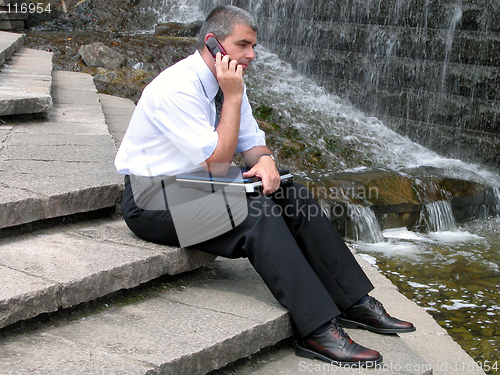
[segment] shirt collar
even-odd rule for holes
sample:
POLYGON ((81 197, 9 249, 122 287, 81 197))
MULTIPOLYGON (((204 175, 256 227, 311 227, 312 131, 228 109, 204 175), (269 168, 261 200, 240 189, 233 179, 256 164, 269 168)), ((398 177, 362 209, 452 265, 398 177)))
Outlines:
POLYGON ((196 72, 203 86, 208 99, 211 101, 215 98, 219 88, 219 85, 217 80, 206 64, 198 50, 193 54, 195 62, 196 72))

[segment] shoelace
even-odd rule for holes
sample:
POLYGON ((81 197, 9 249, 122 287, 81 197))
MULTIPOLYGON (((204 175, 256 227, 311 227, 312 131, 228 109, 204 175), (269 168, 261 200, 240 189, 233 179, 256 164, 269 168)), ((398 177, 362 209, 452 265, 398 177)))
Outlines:
POLYGON ((370 302, 370 306, 373 310, 373 308, 378 307, 384 309, 383 304, 375 298, 373 297, 372 296, 370 302))
POLYGON ((337 331, 341 337, 348 339, 350 339, 350 337, 343 329, 341 325, 336 320, 332 320, 331 325, 333 331, 337 331))

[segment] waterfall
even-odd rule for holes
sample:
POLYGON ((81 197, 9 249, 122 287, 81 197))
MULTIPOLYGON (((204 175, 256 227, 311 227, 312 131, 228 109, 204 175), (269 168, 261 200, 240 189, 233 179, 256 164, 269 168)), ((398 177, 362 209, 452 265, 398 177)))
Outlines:
MULTIPOLYGON (((381 168, 397 171, 429 167, 437 168, 446 176, 478 182, 493 186, 500 186, 500 175, 479 165, 443 157, 432 151, 391 130, 379 119, 368 115, 337 95, 328 92, 314 81, 298 72, 290 65, 262 46, 256 46, 257 58, 253 63, 246 77, 246 81, 253 101, 271 107, 282 119, 284 123, 290 124, 300 132, 302 138, 316 145, 325 157, 332 161, 331 166, 333 172, 358 170, 364 166, 356 163, 360 160, 370 159, 371 168, 381 168), (339 139, 345 144, 351 146, 353 152, 347 160, 339 159, 337 155, 329 151, 326 146, 329 138, 339 139)), ((320 172, 327 173, 328 169, 320 172)))
POLYGON ((349 205, 348 209, 349 213, 352 237, 356 241, 360 241, 368 243, 384 242, 384 238, 380 226, 374 213, 370 208, 360 205, 349 205))
POLYGON ((259 42, 300 72, 312 78, 327 90, 346 98, 366 112, 383 119, 389 127, 438 152, 447 156, 500 166, 500 152, 496 146, 498 139, 500 92, 496 77, 500 74, 500 56, 497 52, 500 45, 498 35, 500 24, 494 20, 500 17, 499 1, 479 2, 472 0, 431 1, 427 0, 363 0, 359 1, 343 0, 334 1, 320 0, 202 0, 201 5, 205 12, 217 5, 230 3, 247 9, 257 18, 259 25, 259 42))
POLYGON ((430 232, 448 231, 452 231, 456 229, 455 220, 453 213, 452 207, 450 202, 446 201, 438 201, 425 205, 425 212, 427 216, 427 220, 430 232))

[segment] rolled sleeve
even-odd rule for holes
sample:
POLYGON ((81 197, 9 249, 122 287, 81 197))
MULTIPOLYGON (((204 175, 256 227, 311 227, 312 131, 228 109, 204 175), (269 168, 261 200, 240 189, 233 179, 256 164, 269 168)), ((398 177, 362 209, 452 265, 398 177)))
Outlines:
POLYGON ((259 146, 266 146, 265 133, 259 128, 258 124, 252 114, 251 107, 246 94, 246 88, 243 98, 241 112, 240 129, 238 143, 236 150, 236 152, 241 152, 246 151, 254 147, 259 146))

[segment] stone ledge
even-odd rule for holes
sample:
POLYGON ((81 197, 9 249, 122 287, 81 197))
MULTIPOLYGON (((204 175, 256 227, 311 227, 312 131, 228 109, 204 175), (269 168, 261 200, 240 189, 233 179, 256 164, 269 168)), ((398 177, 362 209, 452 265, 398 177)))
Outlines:
POLYGON ((23 12, 12 12, 4 11, 0 10, 0 21, 7 20, 21 20, 23 21, 29 19, 29 12, 21 13, 23 12))
MULTIPOLYGON (((0 367, 9 374, 37 372, 83 374, 95 373, 118 374, 204 374, 257 352, 262 348, 274 344, 294 334, 288 311, 278 304, 247 259, 228 260, 219 258, 205 267, 198 278, 185 287, 166 291, 153 298, 123 306, 112 307, 102 312, 77 320, 42 328, 33 332, 3 339, 0 367)), ((387 366, 382 372, 401 375, 452 375, 440 370, 440 364, 455 360, 468 362, 472 360, 424 310, 398 293, 397 288, 366 261, 356 255, 359 262, 376 287, 374 295, 384 303, 390 313, 396 313, 417 323, 417 331, 409 334, 395 335, 379 335, 362 330, 348 330, 355 341, 382 351, 385 365, 404 369, 391 371, 387 366), (405 370, 409 364, 412 370, 405 370)), ((297 357, 289 349, 284 353, 280 352, 270 360, 258 361, 257 365, 237 369, 239 374, 271 374, 290 375, 304 373, 303 366, 328 365, 323 362, 297 357)), ((345 374, 380 374, 377 370, 347 368, 345 374)), ((345 372, 337 366, 316 373, 345 372)), ((472 373, 485 375, 480 370, 472 373)))
POLYGON ((20 34, 12 33, 8 32, 0 31, 0 65, 4 64, 5 60, 9 59, 15 51, 22 47, 24 35, 20 34))
POLYGON ((100 93, 99 96, 109 130, 113 137, 117 148, 120 145, 129 123, 131 117, 135 108, 135 104, 132 100, 100 93))
POLYGON ((0 116, 34 113, 40 113, 47 112, 52 106, 51 86, 52 82, 52 58, 53 54, 48 52, 29 49, 23 49, 12 57, 4 67, 0 73, 0 116))
POLYGON ((203 374, 255 353, 292 335, 292 327, 288 312, 280 306, 245 259, 234 261, 223 260, 207 267, 208 277, 204 277, 179 290, 169 290, 156 297, 132 304, 119 307, 112 307, 100 313, 81 319, 48 327, 29 333, 3 339, 0 366, 4 372, 13 374, 35 372, 56 374, 61 373, 82 374, 97 373, 116 374, 120 373, 135 374, 157 373, 166 374, 203 374))
POLYGON ((132 288, 163 275, 173 275, 195 269, 213 260, 215 256, 195 250, 158 245, 140 240, 132 233, 121 219, 105 219, 83 224, 77 224, 61 229, 46 230, 27 235, 0 240, 0 279, 4 285, 0 289, 0 328, 44 313, 53 312, 61 308, 71 307, 83 302, 90 301, 122 289, 132 288))
POLYGON ((1 20, 0 23, 0 30, 16 31, 20 31, 24 30, 25 25, 24 21, 14 20, 1 20))
POLYGON ((91 75, 76 73, 55 71, 53 84, 54 105, 45 119, 22 123, 14 122, 0 128, 3 150, 0 160, 2 179, 0 183, 0 228, 4 228, 41 220, 81 213, 114 206, 121 195, 123 180, 116 172, 113 162, 116 151, 115 144, 109 132, 91 75))

